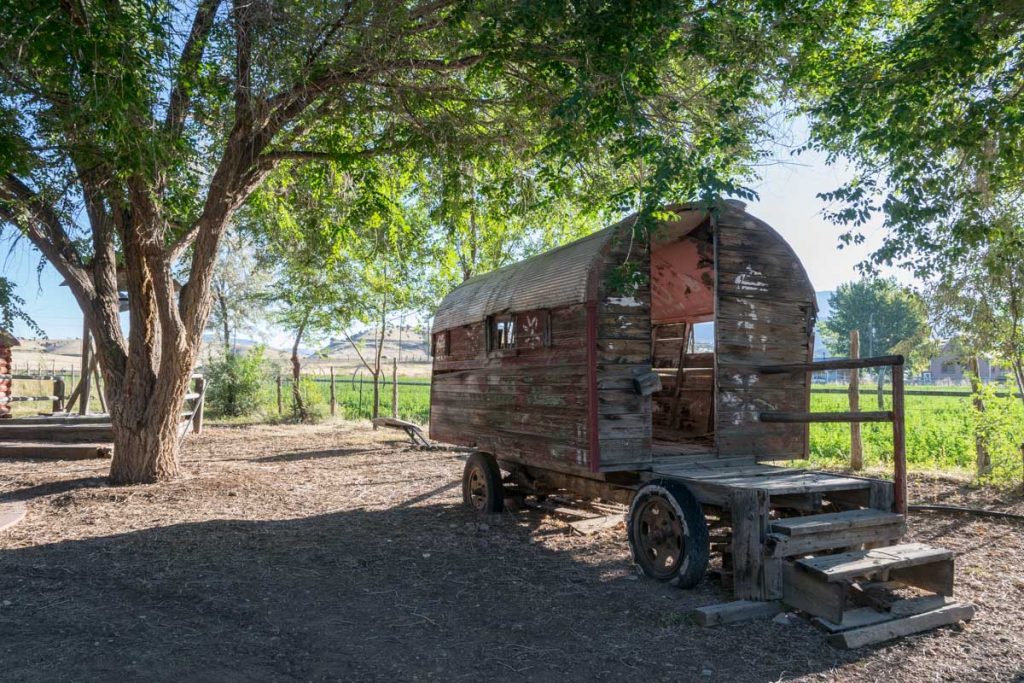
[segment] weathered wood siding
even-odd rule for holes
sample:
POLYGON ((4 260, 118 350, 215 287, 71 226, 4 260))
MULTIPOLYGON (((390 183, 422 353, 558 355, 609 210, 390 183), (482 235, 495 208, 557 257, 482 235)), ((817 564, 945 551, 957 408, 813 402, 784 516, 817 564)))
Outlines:
POLYGON ((652 405, 650 396, 639 396, 634 389, 633 380, 637 374, 651 371, 652 338, 651 333, 651 294, 649 286, 635 287, 626 284, 625 272, 635 272, 641 281, 649 280, 650 264, 648 246, 632 239, 630 225, 623 225, 602 253, 602 259, 596 270, 596 329, 597 427, 599 438, 599 470, 610 471, 643 468, 651 463, 652 405))
POLYGON ((718 306, 716 322, 718 397, 716 447, 721 456, 754 454, 759 460, 786 459, 807 457, 807 425, 760 423, 758 413, 771 410, 809 410, 809 377, 805 374, 762 375, 755 370, 759 365, 807 361, 813 349, 813 325, 816 313, 814 292, 803 268, 793 251, 771 227, 747 214, 730 207, 718 217, 716 235, 716 271, 718 306))
POLYGON ((518 312, 516 348, 492 351, 486 349, 485 321, 449 329, 450 349, 446 356, 435 357, 431 395, 430 435, 434 440, 479 448, 506 460, 519 460, 563 470, 590 471, 587 426, 586 306, 579 304, 556 309, 518 312))

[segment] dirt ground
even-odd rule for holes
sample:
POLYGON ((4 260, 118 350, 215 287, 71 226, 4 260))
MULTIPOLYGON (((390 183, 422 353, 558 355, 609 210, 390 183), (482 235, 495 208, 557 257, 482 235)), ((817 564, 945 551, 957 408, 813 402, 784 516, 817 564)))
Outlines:
MULTIPOLYGON (((460 506, 461 453, 415 450, 390 432, 373 433, 362 423, 339 423, 314 427, 278 426, 211 428, 185 445, 184 478, 169 484, 124 488, 107 486, 104 462, 0 461, 0 500, 22 500, 30 507, 27 520, 0 535, 0 680, 112 680, 221 681, 421 680, 944 681, 1024 681, 1024 526, 1014 521, 923 513, 911 516, 911 539, 941 544, 957 552, 957 596, 979 608, 972 623, 848 653, 827 646, 823 634, 799 617, 782 624, 766 620, 714 628, 696 627, 686 618, 689 609, 730 599, 713 579, 688 592, 639 578, 632 571, 622 527, 584 537, 570 534, 564 520, 530 510, 482 520, 460 506)), ((919 476, 913 483, 912 498, 1024 512, 1020 497, 919 476)))

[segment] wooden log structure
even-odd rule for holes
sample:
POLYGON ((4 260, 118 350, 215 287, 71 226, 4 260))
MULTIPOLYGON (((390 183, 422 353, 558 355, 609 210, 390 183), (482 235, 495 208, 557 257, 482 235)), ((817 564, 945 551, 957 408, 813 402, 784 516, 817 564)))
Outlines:
POLYGON ((9 418, 11 414, 9 403, 13 393, 13 383, 12 348, 21 344, 13 335, 0 328, 0 418, 9 418))

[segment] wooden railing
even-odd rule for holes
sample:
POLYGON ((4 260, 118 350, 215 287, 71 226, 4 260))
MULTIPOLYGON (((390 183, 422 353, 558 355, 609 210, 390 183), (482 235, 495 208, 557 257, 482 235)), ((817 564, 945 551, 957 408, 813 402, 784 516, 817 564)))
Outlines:
POLYGON ((763 366, 757 368, 761 374, 809 373, 826 370, 857 370, 876 367, 892 367, 892 409, 888 411, 860 412, 820 412, 765 411, 759 414, 760 421, 770 423, 867 422, 891 422, 893 427, 894 491, 894 506, 897 512, 905 515, 907 511, 907 477, 905 431, 904 384, 903 367, 906 359, 901 355, 856 359, 841 359, 763 366))

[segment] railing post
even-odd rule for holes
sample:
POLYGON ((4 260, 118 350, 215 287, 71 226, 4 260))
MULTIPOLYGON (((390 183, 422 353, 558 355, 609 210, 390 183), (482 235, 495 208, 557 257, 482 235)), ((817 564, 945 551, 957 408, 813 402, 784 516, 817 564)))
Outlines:
MULTIPOLYGON (((851 435, 850 464, 851 470, 858 471, 863 468, 863 448, 861 427, 860 423, 855 422, 850 425, 851 435)), ((859 369, 850 369, 848 396, 850 412, 856 412, 860 411, 859 396, 859 369)), ((859 330, 851 330, 850 335, 850 359, 860 359, 860 343, 859 330)))
POLYGON ((336 414, 336 399, 335 376, 335 371, 334 366, 330 366, 330 413, 333 418, 336 414))
POLYGON ((283 414, 282 389, 282 377, 279 371, 276 380, 276 389, 277 407, 279 416, 283 414))
POLYGON ((65 388, 65 383, 62 376, 55 376, 53 380, 53 393, 55 397, 53 401, 52 412, 55 413, 63 412, 64 408, 65 388))
POLYGON ((192 428, 193 434, 202 434, 204 410, 206 381, 204 377, 200 376, 195 378, 195 383, 194 392, 198 394, 198 398, 194 402, 192 410, 192 428))
POLYGON ((398 418, 398 396, 397 373, 397 359, 393 357, 392 378, 391 406, 392 418, 398 418))
POLYGON ((892 366, 892 402, 893 424, 894 486, 894 504, 896 513, 907 515, 907 470, 905 432, 904 383, 903 369, 905 365, 901 362, 892 366))

